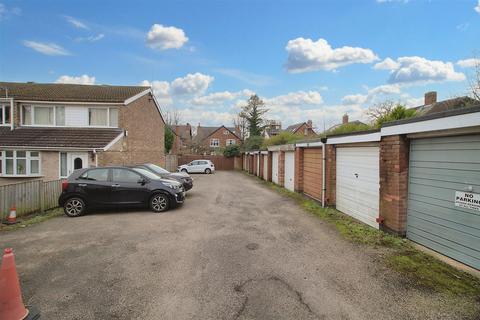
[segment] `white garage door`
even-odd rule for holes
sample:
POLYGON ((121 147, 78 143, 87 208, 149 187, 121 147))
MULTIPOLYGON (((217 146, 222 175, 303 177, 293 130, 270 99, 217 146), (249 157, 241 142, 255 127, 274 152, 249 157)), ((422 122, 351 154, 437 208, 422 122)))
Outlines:
POLYGON ((261 155, 260 152, 257 156, 257 165, 256 163, 257 168, 256 175, 259 176, 260 176, 260 159, 261 155))
POLYGON ((285 188, 291 191, 294 191, 294 176, 295 166, 294 157, 294 153, 293 151, 291 152, 285 152, 285 175, 284 184, 285 188))
POLYGON ((272 155, 272 182, 276 184, 278 184, 278 165, 279 153, 277 152, 273 152, 272 155))
POLYGON ((267 155, 263 155, 263 179, 266 180, 267 180, 268 176, 268 157, 267 155))
POLYGON ((373 227, 378 228, 377 218, 379 213, 379 147, 374 146, 372 147, 353 147, 337 148, 336 161, 336 208, 341 211, 373 227))

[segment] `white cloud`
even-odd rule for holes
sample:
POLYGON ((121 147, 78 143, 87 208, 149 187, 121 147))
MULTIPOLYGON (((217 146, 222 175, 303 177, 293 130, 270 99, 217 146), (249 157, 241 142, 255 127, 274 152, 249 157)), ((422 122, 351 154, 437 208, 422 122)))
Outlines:
POLYGON ((80 42, 81 41, 95 42, 100 40, 104 38, 106 36, 102 33, 101 33, 97 35, 94 35, 86 37, 79 37, 75 38, 75 40, 80 42))
POLYGON ((457 65, 463 68, 469 68, 473 67, 480 66, 480 59, 476 58, 469 58, 471 59, 466 59, 457 61, 457 65))
POLYGON ((416 56, 411 56, 407 57, 401 57, 396 60, 396 68, 392 69, 388 83, 399 83, 404 84, 421 83, 440 82, 447 81, 460 81, 465 80, 465 74, 454 71, 454 67, 451 62, 447 62, 431 60, 416 56))
POLYGON ((239 97, 243 96, 247 97, 254 94, 252 90, 245 89, 245 90, 234 92, 227 91, 210 93, 210 94, 204 96, 196 97, 190 100, 190 103, 197 105, 222 105, 225 101, 233 100, 239 97))
POLYGON ((325 39, 319 39, 313 42, 311 39, 298 38, 288 41, 286 48, 288 56, 286 67, 289 72, 297 73, 320 70, 333 70, 343 66, 358 63, 366 64, 378 60, 377 56, 372 50, 358 47, 352 47, 346 46, 334 49, 331 47, 325 39))
POLYGON ((469 28, 470 24, 467 22, 463 23, 462 23, 456 26, 456 29, 460 31, 465 31, 469 28))
POLYGON ((55 82, 55 83, 74 84, 78 84, 91 85, 95 84, 95 77, 91 77, 85 74, 84 75, 78 76, 72 76, 64 75, 58 78, 55 82))
POLYGON ((89 30, 89 28, 86 24, 79 20, 73 17, 66 15, 62 16, 64 17, 66 21, 76 28, 87 30, 89 30))
POLYGON ((397 95, 401 93, 400 85, 396 84, 389 84, 385 85, 381 85, 367 90, 367 94, 355 94, 347 95, 342 98, 342 103, 345 105, 362 105, 368 103, 373 103, 378 99, 387 96, 397 95))
POLYGON ((59 45, 58 45, 54 43, 47 43, 32 41, 26 40, 22 42, 25 46, 30 48, 36 51, 46 55, 56 56, 61 55, 70 55, 70 53, 65 49, 59 45))
POLYGON ((172 93, 176 95, 196 95, 201 94, 206 91, 210 84, 214 79, 214 77, 208 75, 202 74, 198 72, 194 74, 187 74, 187 76, 183 77, 176 78, 171 84, 172 93))
POLYGON ((147 86, 151 87, 153 92, 156 97, 158 102, 162 105, 171 105, 173 101, 171 96, 170 95, 170 84, 166 81, 153 81, 151 82, 147 80, 145 80, 140 83, 141 86, 147 86))
POLYGON ((237 69, 225 68, 221 68, 213 70, 219 73, 241 81, 250 85, 257 86, 264 86, 269 85, 275 82, 275 81, 272 77, 243 71, 237 69))
POLYGON ((174 49, 178 49, 182 47, 188 40, 183 30, 175 27, 168 27, 158 24, 154 24, 151 28, 147 35, 147 39, 146 41, 148 46, 154 49, 161 50, 174 49))
POLYGON ((382 61, 375 64, 374 67, 375 70, 392 70, 396 69, 400 66, 397 62, 390 58, 387 58, 382 61))
POLYGON ((347 95, 342 98, 342 103, 345 105, 359 105, 363 104, 367 101, 368 97, 367 95, 357 94, 353 94, 351 95, 347 95))
POLYGON ((280 95, 266 100, 266 103, 275 106, 286 106, 288 107, 293 105, 297 106, 310 105, 320 105, 323 103, 323 99, 319 92, 315 91, 298 91, 296 92, 292 92, 284 95, 280 95))
POLYGON ((480 0, 478 0, 478 2, 476 6, 474 8, 475 11, 480 14, 480 0))
POLYGON ((8 8, 2 3, 0 3, 0 22, 9 18, 13 15, 20 15, 21 13, 21 9, 17 7, 12 7, 8 8))

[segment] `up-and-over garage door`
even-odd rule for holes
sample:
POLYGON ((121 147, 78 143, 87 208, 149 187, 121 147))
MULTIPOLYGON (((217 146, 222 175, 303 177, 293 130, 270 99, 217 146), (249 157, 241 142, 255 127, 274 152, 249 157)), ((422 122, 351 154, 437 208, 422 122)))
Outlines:
POLYGON ((414 241, 480 270, 480 135, 465 136, 419 139, 411 141, 408 192, 409 190, 407 225, 407 237, 414 241))
POLYGON ((263 179, 266 180, 267 180, 268 176, 268 155, 264 154, 266 155, 263 155, 263 179))
POLYGON ((378 228, 377 218, 379 213, 379 146, 372 146, 370 147, 347 147, 337 148, 336 153, 336 208, 341 211, 373 227, 378 228))
POLYGON ((276 184, 278 184, 279 179, 278 174, 278 166, 279 156, 279 152, 273 152, 272 155, 272 182, 276 184))
POLYGON ((305 148, 303 154, 303 190, 305 194, 317 200, 321 200, 322 192, 322 148, 305 148))
POLYGON ((285 170, 284 183, 285 188, 291 191, 294 191, 295 167, 295 152, 293 151, 286 151, 285 154, 285 162, 284 166, 285 170))

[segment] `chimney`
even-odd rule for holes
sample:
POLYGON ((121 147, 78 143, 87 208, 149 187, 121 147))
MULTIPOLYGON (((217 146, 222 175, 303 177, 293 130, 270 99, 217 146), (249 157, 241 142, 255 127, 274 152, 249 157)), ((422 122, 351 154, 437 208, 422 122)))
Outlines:
POLYGON ((349 120, 348 114, 344 114, 342 118, 342 124, 346 124, 350 121, 349 120))
POLYGON ((308 120, 307 122, 307 126, 308 128, 312 128, 312 124, 313 126, 312 121, 313 120, 308 120))
POLYGON ((433 91, 425 93, 424 98, 424 105, 429 105, 437 102, 437 93, 436 91, 433 91))

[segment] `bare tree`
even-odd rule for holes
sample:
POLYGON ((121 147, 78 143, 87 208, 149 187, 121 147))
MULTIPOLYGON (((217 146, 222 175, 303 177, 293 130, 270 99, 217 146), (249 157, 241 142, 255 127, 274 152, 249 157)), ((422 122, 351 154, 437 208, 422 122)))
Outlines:
POLYGON ((181 111, 175 108, 172 108, 172 109, 165 112, 165 118, 166 124, 171 125, 169 126, 179 125, 181 121, 181 111))
POLYGON ((370 107, 365 111, 366 114, 374 123, 386 115, 391 113, 392 111, 398 104, 390 100, 385 100, 387 101, 377 103, 370 107))
POLYGON ((476 57, 474 57, 474 64, 473 69, 474 67, 474 73, 469 76, 470 94, 473 99, 480 100, 480 59, 476 57))
POLYGON ((247 138, 248 128, 248 124, 246 119, 238 114, 234 116, 233 123, 236 130, 238 129, 240 136, 241 139, 244 140, 247 138))

